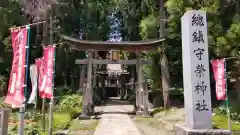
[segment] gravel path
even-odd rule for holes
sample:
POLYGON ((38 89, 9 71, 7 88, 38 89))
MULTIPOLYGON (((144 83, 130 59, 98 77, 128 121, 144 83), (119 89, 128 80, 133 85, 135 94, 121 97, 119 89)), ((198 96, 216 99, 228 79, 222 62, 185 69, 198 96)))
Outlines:
POLYGON ((115 100, 113 99, 106 105, 102 107, 98 107, 97 109, 102 111, 101 119, 94 133, 94 135, 141 135, 137 128, 127 113, 132 111, 133 110, 133 106, 131 105, 125 105, 117 100, 113 101, 115 100))

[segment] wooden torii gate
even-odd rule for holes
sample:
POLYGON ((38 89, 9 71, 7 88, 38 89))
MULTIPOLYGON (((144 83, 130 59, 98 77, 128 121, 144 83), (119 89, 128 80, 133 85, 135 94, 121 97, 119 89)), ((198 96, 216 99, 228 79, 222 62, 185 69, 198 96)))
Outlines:
MULTIPOLYGON (((165 39, 163 38, 151 40, 139 41, 124 41, 120 42, 98 41, 92 41, 82 40, 64 35, 60 35, 70 47, 77 50, 82 51, 87 51, 88 53, 88 57, 89 58, 80 60, 78 58, 75 62, 75 64, 87 64, 87 83, 86 90, 84 90, 83 95, 83 107, 82 114, 83 116, 87 116, 92 115, 94 111, 92 99, 93 94, 92 93, 92 73, 93 65, 98 64, 132 64, 136 65, 137 73, 137 81, 136 100, 136 104, 137 108, 136 113, 140 115, 148 116, 148 105, 147 107, 148 99, 148 90, 144 88, 144 83, 145 83, 143 79, 142 66, 144 64, 150 64, 152 60, 142 60, 140 59, 140 55, 141 51, 151 51, 156 50, 159 45, 160 47, 160 43, 164 41, 165 39), (137 59, 135 60, 120 60, 116 61, 110 60, 103 60, 93 59, 93 55, 94 51, 111 51, 109 50, 114 50, 131 51, 136 53, 137 55, 137 59)), ((79 78, 82 79, 84 78, 79 78)))

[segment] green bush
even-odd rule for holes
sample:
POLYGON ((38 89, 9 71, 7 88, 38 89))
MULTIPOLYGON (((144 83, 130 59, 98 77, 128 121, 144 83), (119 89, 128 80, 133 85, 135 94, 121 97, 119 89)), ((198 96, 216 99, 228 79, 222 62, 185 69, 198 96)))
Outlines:
POLYGON ((82 110, 82 108, 78 107, 80 108, 69 109, 71 110, 67 111, 70 115, 72 119, 76 118, 80 113, 82 110))
POLYGON ((58 108, 59 111, 65 111, 69 109, 80 108, 82 105, 82 96, 81 96, 77 94, 73 94, 71 95, 67 95, 62 97, 59 103, 58 108))
POLYGON ((60 96, 61 97, 62 96, 69 95, 73 94, 73 90, 68 87, 64 86, 62 86, 57 88, 56 89, 55 96, 60 96))
MULTIPOLYGON (((53 115, 53 131, 63 130, 68 128, 68 127, 71 122, 81 110, 75 109, 69 109, 63 112, 54 112, 53 115)), ((38 133, 39 131, 40 135, 45 135, 45 134, 47 135, 47 131, 46 129, 46 132, 44 132, 40 130, 42 128, 39 128, 38 133)), ((45 122, 46 128, 47 130, 49 125, 49 123, 48 118, 46 118, 46 124, 45 122)), ((38 123, 38 125, 41 125, 42 120, 39 120, 38 123)))
POLYGON ((172 87, 174 88, 170 88, 169 91, 169 95, 171 99, 175 99, 176 101, 176 99, 180 101, 183 101, 184 99, 184 92, 183 88, 178 88, 172 87))
MULTIPOLYGON (((214 109, 214 113, 218 115, 225 116, 229 115, 227 113, 227 108, 223 105, 221 106, 219 106, 214 109)), ((235 110, 230 107, 230 111, 231 119, 238 121, 240 121, 240 113, 239 113, 235 111, 232 110, 235 110)))
MULTIPOLYGON (((24 128, 24 134, 27 135, 40 135, 39 132, 40 129, 38 125, 36 124, 31 124, 33 123, 29 124, 26 124, 24 128)), ((18 134, 18 126, 16 125, 12 125, 8 127, 8 135, 14 135, 18 134)))
POLYGON ((53 115, 54 120, 53 124, 53 128, 56 132, 56 130, 60 130, 60 129, 62 130, 67 128, 72 119, 71 120, 71 116, 70 113, 54 113, 54 117, 53 115))
POLYGON ((18 129, 17 125, 10 125, 12 126, 8 126, 8 135, 16 135, 18 133, 18 129))

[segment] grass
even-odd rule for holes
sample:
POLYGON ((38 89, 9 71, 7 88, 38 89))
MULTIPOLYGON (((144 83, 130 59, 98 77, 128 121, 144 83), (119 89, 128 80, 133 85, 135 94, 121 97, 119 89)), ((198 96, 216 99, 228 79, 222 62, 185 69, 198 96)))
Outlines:
POLYGON ((55 130, 62 129, 66 129, 68 126, 71 120, 71 115, 68 113, 64 113, 60 112, 62 113, 54 113, 54 117, 53 128, 55 130))
MULTIPOLYGON (((64 130, 64 129, 68 129, 69 126, 74 117, 80 112, 81 112, 81 108, 72 108, 74 109, 69 109, 65 111, 61 112, 54 112, 53 117, 53 131, 64 130)), ((47 131, 49 124, 48 126, 49 122, 47 117, 46 119, 45 126, 46 131, 45 132, 40 130, 42 128, 39 128, 38 132, 39 131, 41 135, 46 135, 48 134, 47 131)), ((41 124, 41 119, 38 121, 38 125, 42 125, 41 124)), ((38 126, 40 127, 42 126, 38 126)))
POLYGON ((167 108, 159 107, 158 108, 154 108, 154 110, 150 112, 150 115, 153 116, 158 113, 163 112, 167 112, 171 110, 171 108, 167 108))
POLYGON ((95 130, 98 124, 99 120, 83 120, 75 119, 72 121, 71 122, 69 126, 69 130, 71 131, 86 130, 95 130))
POLYGON ((54 112, 53 119, 54 120, 53 123, 53 127, 54 131, 59 130, 67 129, 70 123, 76 115, 80 112, 81 112, 81 109, 79 108, 75 108, 73 109, 69 109, 65 111, 61 112, 54 112))
MULTIPOLYGON (((226 116, 222 116, 216 115, 217 116, 213 116, 214 127, 216 128, 227 129, 228 129, 228 118, 226 116)), ((240 124, 236 124, 239 122, 235 121, 231 121, 231 129, 234 131, 240 131, 240 124)))
MULTIPOLYGON (((228 129, 228 118, 226 116, 214 115, 212 119, 214 124, 213 127, 215 128, 228 129)), ((141 122, 149 126, 151 126, 157 128, 161 128, 161 126, 158 126, 161 124, 161 120, 159 121, 155 118, 147 118, 139 117, 135 117, 135 121, 137 122, 141 122)), ((231 124, 231 130, 233 131, 233 135, 240 135, 240 123, 237 121, 233 121, 232 119, 231 124)), ((171 114, 167 112, 173 109, 167 110, 165 110, 161 108, 157 108, 155 109, 154 109, 152 113, 153 115, 157 115, 161 114, 160 116, 164 118, 166 117, 164 116, 171 114)), ((177 122, 178 121, 172 121, 166 120, 169 122, 173 123, 173 124, 177 122)))

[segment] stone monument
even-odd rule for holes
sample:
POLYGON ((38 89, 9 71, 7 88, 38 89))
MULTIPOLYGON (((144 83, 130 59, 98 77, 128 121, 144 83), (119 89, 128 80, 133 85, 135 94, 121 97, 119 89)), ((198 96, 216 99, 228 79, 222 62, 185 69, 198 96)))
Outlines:
POLYGON ((229 135, 232 133, 228 130, 216 129, 212 129, 212 118, 211 95, 209 69, 208 44, 206 12, 201 10, 189 10, 183 15, 181 19, 182 31, 182 50, 183 68, 184 90, 185 112, 186 114, 185 119, 185 123, 182 125, 176 125, 175 135, 193 135, 204 134, 229 135))

